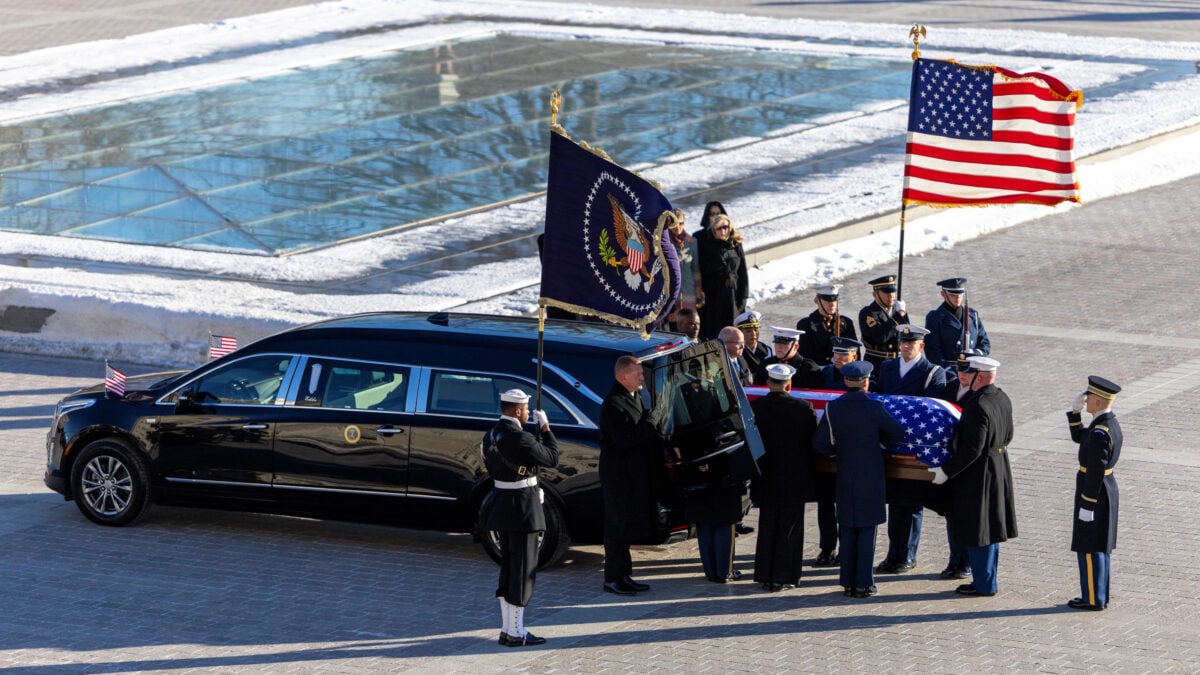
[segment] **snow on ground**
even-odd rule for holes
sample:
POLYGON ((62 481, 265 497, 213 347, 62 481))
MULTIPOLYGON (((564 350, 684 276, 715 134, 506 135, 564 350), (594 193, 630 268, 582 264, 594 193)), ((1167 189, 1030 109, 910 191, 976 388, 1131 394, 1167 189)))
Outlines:
MULTIPOLYGON (((69 268, 0 266, 0 304, 56 309, 40 334, 0 333, 0 347, 51 354, 101 354, 142 363, 177 364, 196 359, 203 349, 206 331, 252 339, 288 325, 360 311, 388 309, 526 313, 535 310, 538 269, 526 259, 494 263, 399 287, 389 294, 359 295, 290 292, 253 283, 259 281, 317 282, 357 276, 389 263, 454 251, 486 234, 531 231, 542 219, 545 201, 541 197, 422 228, 421 238, 398 233, 282 258, 199 252, 85 240, 6 233, 0 241, 0 255, 65 258, 80 261, 69 268), (88 260, 185 271, 193 274, 111 274, 88 260)), ((344 0, 210 24, 183 27, 116 40, 54 48, 0 59, 0 89, 45 91, 0 104, 0 123, 319 65, 341 59, 503 31, 527 35, 684 44, 709 48, 764 49, 897 60, 908 59, 907 26, 774 19, 674 10, 641 10, 541 3, 344 0), (390 30, 304 44, 310 38, 373 27, 390 30), (105 73, 145 66, 147 75, 106 80, 105 73), (91 78, 94 84, 55 92, 54 82, 91 78), (511 19, 500 25, 480 19, 499 16, 511 19), (419 25, 432 19, 449 19, 452 23, 419 25)), ((1132 60, 1200 61, 1200 44, 1164 42, 935 27, 925 55, 1049 72, 1085 92, 1145 68, 1132 60)), ((668 195, 760 173, 778 163, 902 136, 907 101, 875 103, 818 123, 690 153, 659 166, 635 167, 662 183, 668 195)), ((887 157, 829 174, 812 175, 738 202, 735 212, 754 216, 738 221, 753 250, 837 225, 894 211, 899 204, 901 165, 887 157)), ((1084 157, 1200 123, 1200 78, 1192 77, 1086 102, 1077 120, 1078 156, 1084 157)), ((898 232, 893 230, 776 260, 752 271, 753 300, 761 300, 895 260, 898 232)), ((1085 202, 1200 174, 1200 131, 1117 158, 1079 166, 1085 202)), ((936 248, 1073 207, 1052 209, 1030 206, 956 209, 909 220, 906 253, 936 248)))

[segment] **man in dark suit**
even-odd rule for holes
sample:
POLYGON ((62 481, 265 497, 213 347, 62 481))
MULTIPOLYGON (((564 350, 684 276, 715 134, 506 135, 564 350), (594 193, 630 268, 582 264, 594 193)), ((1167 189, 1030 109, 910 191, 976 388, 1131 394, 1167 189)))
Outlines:
POLYGON ((798 344, 802 331, 772 326, 774 334, 772 339, 773 355, 764 360, 755 374, 754 384, 765 385, 768 379, 766 368, 773 364, 780 363, 791 366, 795 371, 792 380, 792 388, 821 388, 823 381, 820 368, 816 363, 799 353, 798 344))
POLYGON ((750 496, 760 509, 759 532, 755 555, 754 578, 766 590, 773 592, 795 587, 800 580, 804 543, 804 512, 806 500, 811 497, 813 462, 812 439, 818 420, 810 403, 790 396, 793 367, 783 364, 774 364, 768 367, 769 394, 750 403, 766 452, 759 461, 760 475, 753 479, 750 496))
MULTIPOLYGON (((897 328, 901 356, 884 361, 880 369, 876 390, 882 394, 937 397, 945 387, 946 375, 944 369, 929 362, 922 353, 924 346, 923 341, 928 331, 918 326, 903 324, 897 328)), ((887 555, 876 569, 877 573, 901 573, 915 568, 922 529, 924 510, 921 505, 913 503, 903 503, 893 500, 888 509, 888 532, 889 546, 887 555)))
POLYGON ((831 363, 831 338, 837 336, 857 339, 853 320, 838 313, 840 285, 825 284, 815 287, 814 304, 818 307, 813 312, 797 321, 795 328, 801 332, 798 349, 800 354, 820 366, 831 363))
MULTIPOLYGON (((956 365, 956 374, 953 379, 949 378, 940 396, 942 399, 962 407, 966 405, 973 393, 972 384, 976 372, 970 365, 968 358, 974 355, 974 349, 959 355, 956 365)), ((955 542, 953 513, 948 513, 945 519, 949 556, 947 565, 940 574, 940 579, 964 579, 970 576, 969 560, 965 546, 955 542)))
POLYGON ((926 357, 935 364, 944 367, 950 367, 958 354, 968 349, 977 350, 980 355, 990 355, 990 341, 978 312, 967 304, 965 286, 967 278, 956 277, 937 282, 943 302, 940 306, 928 313, 925 322, 925 328, 931 332, 926 340, 926 357))
POLYGON ((1075 505, 1071 549, 1077 553, 1080 574, 1081 596, 1068 601, 1069 606, 1076 609, 1097 611, 1105 609, 1109 600, 1110 555, 1116 544, 1119 498, 1118 487, 1113 471, 1119 457, 1123 439, 1120 426, 1111 408, 1121 388, 1107 379, 1090 375, 1087 390, 1079 395, 1067 417, 1072 439, 1079 443, 1079 469, 1076 475, 1075 505), (1091 423, 1086 429, 1082 427, 1080 411, 1084 406, 1093 417, 1091 423))
POLYGON ((983 356, 971 356, 968 361, 976 371, 972 387, 974 394, 964 407, 956 433, 954 454, 942 466, 929 469, 934 475, 933 484, 938 485, 951 481, 954 527, 957 542, 967 547, 974 582, 958 586, 954 591, 966 596, 993 596, 998 592, 997 573, 999 544, 1017 535, 1012 473, 1007 450, 1013 436, 1012 404, 1007 395, 994 384, 999 361, 983 356))
POLYGON ((615 380, 601 407, 599 428, 600 436, 599 473, 604 506, 604 591, 621 595, 630 595, 649 590, 649 585, 633 581, 630 543, 652 537, 656 528, 656 507, 653 486, 655 463, 663 458, 666 442, 656 427, 639 393, 645 384, 642 364, 633 355, 624 355, 617 360, 614 370, 615 380))
POLYGON ((754 376, 743 354, 745 346, 744 336, 740 330, 733 326, 726 326, 719 331, 718 337, 724 345, 730 362, 730 370, 743 387, 753 384, 754 376))
POLYGON ((840 581, 846 596, 864 598, 876 593, 872 572, 876 526, 885 521, 885 473, 883 448, 899 442, 905 438, 904 428, 885 410, 883 405, 867 396, 868 381, 872 368, 868 362, 854 362, 841 368, 848 392, 828 403, 813 440, 816 452, 836 457, 837 466, 837 513, 840 529, 841 570, 840 581))
POLYGON ((484 527, 499 533, 501 566, 497 595, 502 609, 502 630, 499 637, 499 645, 517 647, 543 644, 547 640, 529 633, 524 627, 524 611, 532 596, 538 559, 538 538, 546 529, 541 489, 537 487, 538 467, 552 468, 558 464, 559 453, 545 414, 542 410, 532 411, 533 422, 541 429, 541 440, 521 427, 532 419, 528 406, 529 396, 517 388, 500 394, 501 417, 496 426, 485 435, 482 444, 484 463, 493 481, 484 527))
POLYGON ((872 286, 873 302, 860 310, 858 322, 865 350, 864 359, 878 369, 884 360, 898 357, 898 337, 896 330, 900 325, 909 323, 909 318, 903 301, 897 299, 896 275, 886 275, 867 282, 872 286))

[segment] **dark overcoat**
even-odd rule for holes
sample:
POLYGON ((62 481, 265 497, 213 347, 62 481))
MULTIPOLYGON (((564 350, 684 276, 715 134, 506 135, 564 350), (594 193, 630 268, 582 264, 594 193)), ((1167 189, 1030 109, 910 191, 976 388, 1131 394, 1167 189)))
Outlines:
MULTIPOLYGON (((821 366, 831 363, 832 359, 832 339, 834 335, 834 329, 833 322, 827 327, 818 309, 797 321, 796 328, 804 332, 799 338, 799 353, 821 366)), ((840 329, 840 337, 858 340, 853 321, 845 315, 838 315, 838 322, 840 329)))
POLYGON ((751 499, 761 508, 803 507, 804 503, 813 499, 813 458, 812 439, 818 423, 815 411, 807 401, 795 398, 784 392, 773 392, 750 402, 766 454, 759 460, 760 474, 752 480, 751 499))
MULTIPOLYGON (((553 432, 543 430, 540 443, 534 435, 522 429, 515 421, 502 418, 485 437, 483 443, 484 461, 490 476, 495 480, 513 482, 537 475, 537 468, 551 468, 558 464, 559 454, 553 432), (526 473, 519 473, 520 467, 525 467, 526 473)), ((539 489, 535 486, 518 489, 503 489, 493 488, 485 523, 487 529, 503 532, 531 532, 544 531, 546 527, 539 489)))
POLYGON ((1109 411, 1097 415, 1086 429, 1081 426, 1081 413, 1069 412, 1068 419, 1073 440, 1079 443, 1079 468, 1076 477, 1071 550, 1080 553, 1110 552, 1116 547, 1119 499, 1117 481, 1112 472, 1118 461, 1123 439, 1120 426, 1115 415, 1109 411), (1083 522, 1077 518, 1079 508, 1091 509, 1095 516, 1093 522, 1083 522))
POLYGON ((907 313, 894 312, 890 314, 874 301, 860 310, 858 321, 864 347, 866 351, 864 358, 877 366, 883 361, 889 358, 895 358, 898 354, 898 336, 897 326, 911 322, 907 313))
POLYGON ((710 231, 706 229, 695 233, 699 258, 699 265, 705 300, 700 310, 702 337, 714 338, 723 327, 732 325, 736 316, 744 311, 749 291, 749 283, 743 246, 713 237, 710 231))
POLYGON ((968 546, 985 546, 1015 538, 1017 531, 1012 476, 1007 447, 1013 436, 1013 423, 1011 401, 1001 389, 992 384, 979 389, 964 405, 956 433, 954 454, 941 466, 951 481, 955 543, 968 546))
POLYGON ((946 385, 947 374, 945 369, 932 363, 923 354, 909 371, 902 378, 900 374, 901 357, 885 360, 879 368, 876 380, 876 391, 881 394, 938 397, 946 385))
POLYGON ((969 307, 969 327, 967 344, 963 344, 963 323, 944 301, 939 307, 929 312, 926 317, 925 326, 931 333, 925 337, 925 355, 933 363, 947 368, 955 365, 959 354, 965 349, 976 349, 979 355, 990 355, 990 341, 981 320, 979 313, 973 308, 969 307))
POLYGON ((853 390, 829 402, 813 439, 814 449, 819 453, 836 457, 837 467, 837 517, 840 525, 852 527, 871 527, 886 521, 884 449, 905 439, 905 429, 887 412, 882 403, 872 400, 863 390, 853 390))
POLYGON ((792 377, 792 388, 821 389, 824 381, 820 366, 797 352, 792 358, 782 361, 774 354, 763 361, 754 376, 754 383, 758 385, 765 385, 768 378, 767 367, 777 363, 786 363, 797 370, 792 377))
POLYGON ((650 414, 638 393, 631 393, 615 380, 601 407, 599 430, 600 438, 599 474, 604 505, 605 536, 621 541, 633 542, 653 536, 657 527, 656 503, 653 489, 656 463, 661 459, 665 441, 651 421, 650 414))

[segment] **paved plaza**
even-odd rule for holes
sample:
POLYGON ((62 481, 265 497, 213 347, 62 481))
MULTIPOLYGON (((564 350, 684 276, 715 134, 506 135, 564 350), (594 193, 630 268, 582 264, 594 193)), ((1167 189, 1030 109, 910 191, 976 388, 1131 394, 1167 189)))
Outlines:
MULTIPOLYGON (((1200 436, 1200 318, 1187 306, 1195 283, 1200 176, 1099 202, 904 261, 904 296, 915 317, 937 304, 935 280, 958 275, 969 277, 969 302, 981 312, 1001 367, 997 384, 1012 397, 1017 426, 1012 452, 1020 537, 1001 546, 999 596, 958 598, 954 582, 937 579, 947 554, 942 519, 929 513, 915 571, 877 578, 880 595, 862 601, 842 597, 835 568, 806 568, 799 589, 768 595, 748 581, 719 586, 704 581, 694 542, 634 550, 635 571, 653 590, 629 600, 601 593, 601 547, 575 546, 562 564, 541 573, 527 623, 549 643, 529 650, 498 647, 498 605, 492 596, 497 568, 470 537, 354 524, 182 508, 158 507, 133 528, 99 528, 43 485, 44 439, 56 399, 103 376, 98 360, 55 359, 0 352, 0 669, 31 673, 206 672, 824 672, 1199 672, 1200 659, 1200 522, 1196 517, 1200 460, 1192 440, 1200 436), (1115 406, 1127 443, 1116 471, 1122 495, 1119 543, 1113 557, 1112 602, 1107 612, 1076 612, 1064 605, 1079 592, 1075 556, 1068 550, 1076 460, 1064 413, 1089 374, 1102 374, 1125 387, 1115 406)), ((1132 18, 1133 6, 1028 1, 984 8, 981 3, 739 3, 738 11, 810 18, 905 21, 938 13, 955 24, 1193 40, 1200 20, 1196 4, 1164 1, 1132 18)), ((164 0, 67 2, 9 2, 0 10, 7 53, 305 4, 286 1, 181 3, 164 0)), ((813 309, 809 292, 759 304, 769 324, 788 326, 813 309)), ((866 279, 895 271, 891 264, 844 278, 843 310, 852 315, 870 299, 866 279)), ((755 534, 738 538, 738 567, 751 572, 755 534)), ((643 1, 639 5, 726 9, 728 3, 643 1)), ((810 557, 816 553, 815 513, 809 509, 806 537, 810 557)), ((876 559, 887 543, 881 530, 876 559)))

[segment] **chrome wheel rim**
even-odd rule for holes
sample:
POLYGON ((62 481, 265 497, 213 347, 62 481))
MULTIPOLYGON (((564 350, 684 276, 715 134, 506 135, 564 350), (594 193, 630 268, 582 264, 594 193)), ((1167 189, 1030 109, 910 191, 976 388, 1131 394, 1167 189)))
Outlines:
POLYGON ((132 497, 133 481, 128 467, 119 459, 109 455, 101 455, 90 460, 84 467, 81 478, 82 489, 82 498, 93 512, 103 516, 110 517, 118 515, 127 508, 132 497))

